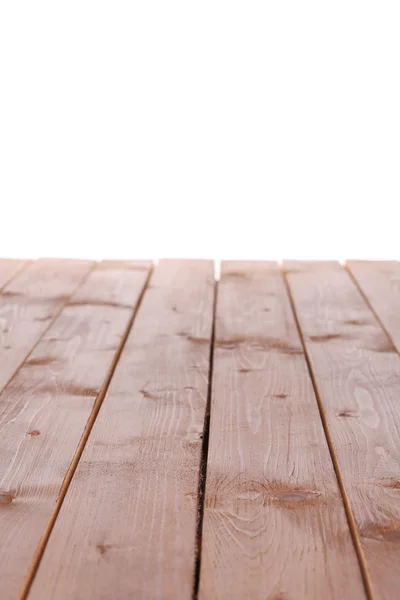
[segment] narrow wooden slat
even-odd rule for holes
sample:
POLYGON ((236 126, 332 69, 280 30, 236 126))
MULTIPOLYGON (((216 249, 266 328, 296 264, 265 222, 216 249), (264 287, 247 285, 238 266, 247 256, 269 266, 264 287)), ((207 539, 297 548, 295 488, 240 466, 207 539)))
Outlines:
POLYGON ((400 262, 394 261, 349 261, 347 267, 388 333, 396 346, 397 350, 400 352, 400 262))
POLYGON ((198 479, 206 404, 213 305, 213 264, 209 261, 162 261, 156 268, 106 396, 57 520, 29 595, 30 600, 48 598, 83 600, 98 598, 105 600, 146 599, 189 600, 192 594, 196 532, 198 479))
POLYGON ((400 582, 400 449, 399 438, 400 416, 400 358, 347 272, 336 263, 291 263, 286 264, 289 282, 332 443, 343 483, 354 518, 354 527, 362 552, 361 559, 375 600, 391 600, 398 597, 400 582))
POLYGON ((278 600, 365 599, 365 593, 359 567, 306 362, 282 276, 275 263, 223 263, 218 295, 211 407, 211 417, 202 545, 200 584, 200 600, 278 600))
POLYGON ((0 290, 25 267, 28 263, 28 261, 15 259, 0 259, 0 290))
POLYGON ((0 392, 19 367, 80 283, 88 273, 93 264, 89 261, 57 259, 43 259, 32 263, 7 285, 0 293, 0 392))
MULTIPOLYGON (((24 580, 56 503, 60 490, 98 394, 112 364, 113 358, 123 339, 136 303, 147 277, 146 271, 123 268, 116 264, 114 269, 100 267, 92 272, 40 341, 1 396, 0 409, 1 452, 0 457, 0 575, 2 600, 15 600, 24 580)), ((46 298, 57 293, 56 282, 43 281, 43 292, 46 298)), ((68 273, 72 285, 75 278, 68 273)), ((30 286, 35 287, 32 278, 30 286)))

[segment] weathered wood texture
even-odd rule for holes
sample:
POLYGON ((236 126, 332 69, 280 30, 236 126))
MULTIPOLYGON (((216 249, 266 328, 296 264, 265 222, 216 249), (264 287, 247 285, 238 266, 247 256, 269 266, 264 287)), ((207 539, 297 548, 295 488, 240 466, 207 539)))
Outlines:
POLYGON ((400 262, 394 261, 381 261, 377 262, 363 261, 349 261, 347 267, 357 282, 367 300, 388 332, 398 351, 400 352, 400 262))
POLYGON ((196 535, 197 497, 203 428, 206 406, 214 288, 212 263, 208 261, 161 261, 154 273, 108 391, 57 520, 29 596, 29 600, 40 600, 44 598, 84 600, 91 598, 106 600, 144 599, 189 600, 192 595, 196 535))
POLYGON ((365 599, 365 593, 359 567, 306 362, 282 276, 275 263, 223 263, 218 294, 208 464, 203 527, 200 600, 278 600, 365 599))
POLYGON ((400 452, 399 435, 400 413, 399 393, 400 385, 400 358, 346 271, 337 263, 302 263, 290 262, 285 265, 298 316, 341 474, 354 517, 374 600, 392 600, 398 597, 400 585, 400 452))
MULTIPOLYGON (((117 265, 112 268, 100 267, 94 270, 48 330, 0 397, 0 421, 1 443, 0 466, 0 562, 1 600, 15 600, 24 580, 56 503, 59 492, 78 445, 94 403, 131 319, 132 312, 146 279, 147 274, 142 265, 117 265)), ((25 273, 25 280, 13 283, 13 292, 26 294, 28 300, 16 309, 15 320, 22 314, 27 325, 27 334, 32 340, 35 323, 43 327, 44 319, 50 318, 62 300, 54 300, 71 289, 87 267, 71 264, 67 269, 55 261, 51 278, 47 263, 40 263, 33 270, 36 275, 25 273), (41 320, 34 321, 38 313, 41 320)), ((41 599, 55 597, 45 593, 40 595, 41 599)), ((19 332, 23 340, 23 329, 19 332)))
POLYGON ((89 261, 46 259, 42 259, 37 262, 33 262, 5 287, 0 293, 0 392, 19 367, 80 283, 88 273, 93 264, 89 261))
POLYGON ((0 290, 26 266, 28 265, 28 261, 13 259, 0 259, 0 290))

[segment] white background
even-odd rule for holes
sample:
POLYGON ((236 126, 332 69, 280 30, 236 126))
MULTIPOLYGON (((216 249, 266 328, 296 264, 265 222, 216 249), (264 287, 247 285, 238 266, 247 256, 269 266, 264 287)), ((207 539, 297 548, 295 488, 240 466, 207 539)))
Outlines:
POLYGON ((160 257, 173 256, 228 258, 399 257, 400 139, 400 5, 398 1, 292 1, 159 1, 34 1, 2 0, 0 4, 0 256, 160 257))

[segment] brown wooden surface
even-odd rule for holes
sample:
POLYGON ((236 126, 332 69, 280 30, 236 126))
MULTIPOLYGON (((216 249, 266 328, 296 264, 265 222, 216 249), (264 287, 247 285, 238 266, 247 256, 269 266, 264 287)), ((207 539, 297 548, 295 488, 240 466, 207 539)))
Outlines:
POLYGON ((207 394, 214 291, 213 266, 210 261, 162 261, 155 270, 103 404, 54 528, 29 596, 30 600, 47 598, 66 599, 170 599, 189 600, 192 596, 196 532, 198 482, 207 394))
MULTIPOLYGON (((399 437, 400 415, 400 358, 348 274, 338 263, 301 263, 291 262, 285 264, 288 274, 288 280, 329 429, 336 457, 354 518, 373 595, 374 600, 392 600, 398 597, 400 586, 400 450, 399 437)), ((383 292, 378 283, 378 297, 383 292)))
POLYGON ((359 567, 305 360, 280 269, 273 263, 223 263, 218 295, 210 434, 204 517, 200 587, 200 600, 251 599, 342 599, 346 593, 353 599, 364 599, 365 595, 359 567))
MULTIPOLYGON (((32 353, 0 397, 0 421, 1 443, 0 466, 0 562, 1 600, 14 600, 22 586, 53 510, 63 482, 95 402, 127 327, 147 275, 143 264, 121 265, 117 263, 112 267, 100 266, 94 270, 41 339, 32 353)), ((26 335, 32 340, 36 325, 43 327, 61 301, 59 296, 71 291, 88 268, 88 264, 64 266, 57 261, 53 263, 39 263, 23 273, 23 279, 17 279, 11 288, 14 293, 23 294, 25 311, 19 307, 14 316, 16 329, 23 337, 23 324, 27 329, 26 335), (22 316, 24 320, 22 326, 17 320, 22 316), (40 321, 33 318, 40 314, 40 321)), ((41 600, 53 598, 41 594, 41 600)))
POLYGON ((0 392, 8 382, 54 319, 92 267, 92 262, 84 261, 58 259, 43 259, 32 263, 4 287, 0 294, 0 392))
POLYGON ((400 583, 400 276, 399 262, 350 261, 345 269, 335 262, 286 262, 282 272, 274 262, 224 262, 212 337, 216 285, 212 261, 160 261, 148 283, 150 261, 87 261, 47 259, 36 261, 0 259, 0 600, 225 600, 397 600, 400 583))

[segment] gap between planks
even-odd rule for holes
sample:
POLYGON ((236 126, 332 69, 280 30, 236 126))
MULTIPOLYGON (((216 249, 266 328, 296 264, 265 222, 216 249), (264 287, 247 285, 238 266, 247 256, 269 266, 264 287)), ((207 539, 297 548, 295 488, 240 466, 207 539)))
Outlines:
MULTIPOLYGON (((26 600, 29 593, 55 523, 85 447, 99 412, 107 391, 131 330, 138 311, 140 307, 154 269, 154 264, 150 266, 146 280, 137 302, 133 310, 126 329, 109 368, 105 379, 96 400, 69 468, 65 476, 54 508, 43 534, 22 587, 18 596, 18 600, 26 600)), ((80 285, 85 281, 94 268, 94 265, 89 271, 88 275, 83 278, 80 285)))
POLYGON ((395 352, 400 355, 400 352, 395 341, 387 328, 382 321, 374 307, 355 276, 352 271, 347 262, 344 266, 345 271, 347 272, 350 278, 359 292, 362 298, 372 313, 376 320, 378 324, 384 332, 392 345, 395 352))
POLYGON ((217 279, 217 270, 215 266, 214 275, 214 291, 211 340, 210 346, 207 400, 203 432, 203 441, 201 451, 198 492, 198 517, 196 529, 195 569, 192 600, 197 600, 199 591, 201 564, 202 536, 206 482, 207 474, 210 422, 212 391, 212 386, 214 359, 215 329, 216 325, 216 316, 219 276, 217 279))
POLYGON ((32 262, 31 260, 25 260, 21 266, 5 281, 3 283, 1 286, 1 290, 0 291, 2 291, 28 268, 32 262))
POLYGON ((334 448, 333 442, 324 410, 320 391, 311 365, 311 361, 300 324, 296 307, 285 269, 281 262, 280 267, 288 294, 296 325, 303 348, 307 366, 314 390, 323 427, 328 446, 343 502, 347 519, 353 542, 359 563, 366 594, 368 600, 374 600, 372 589, 372 583, 369 575, 365 558, 362 548, 360 539, 356 523, 346 491, 339 464, 334 448))

